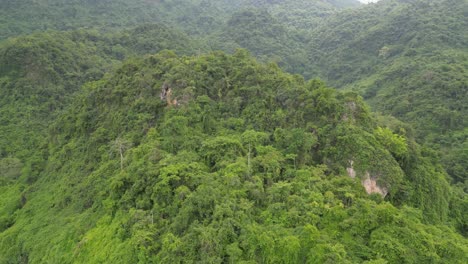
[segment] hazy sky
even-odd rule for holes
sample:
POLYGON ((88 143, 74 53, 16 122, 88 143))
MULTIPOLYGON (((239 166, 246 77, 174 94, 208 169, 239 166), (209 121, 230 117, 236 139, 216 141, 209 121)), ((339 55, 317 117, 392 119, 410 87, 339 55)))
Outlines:
POLYGON ((367 3, 377 2, 380 0, 359 0, 360 2, 367 3))

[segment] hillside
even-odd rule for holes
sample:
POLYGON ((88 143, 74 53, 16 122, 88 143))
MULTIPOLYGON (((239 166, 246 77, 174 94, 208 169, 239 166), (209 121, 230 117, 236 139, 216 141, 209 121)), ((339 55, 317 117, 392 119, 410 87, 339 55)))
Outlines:
POLYGON ((235 13, 231 17, 218 33, 213 34, 209 37, 208 46, 214 50, 223 50, 231 53, 239 48, 243 48, 247 49, 259 59, 266 62, 275 62, 279 64, 281 68, 291 72, 302 74, 306 71, 308 62, 305 48, 308 39, 296 30, 292 30, 283 24, 270 13, 264 10, 257 10, 243 11, 235 13))
POLYGON ((78 263, 121 262, 125 263, 196 262, 201 261, 209 263, 252 261, 262 263, 295 263, 313 261, 351 263, 367 261, 461 263, 468 250, 468 242, 447 226, 427 224, 447 222, 447 216, 459 214, 461 204, 452 203, 452 212, 447 211, 449 202, 454 200, 443 174, 430 158, 413 142, 378 126, 361 99, 354 94, 337 92, 318 81, 305 82, 301 77, 284 73, 274 64, 259 64, 243 50, 231 56, 218 53, 194 57, 179 57, 169 52, 128 61, 101 80, 86 84, 49 129, 47 164, 36 182, 29 186, 16 180, 4 183, 2 199, 1 262, 39 263, 43 262, 78 263), (369 196, 363 185, 373 181, 375 194, 369 196), (346 169, 354 171, 354 179, 346 174, 346 169), (387 195, 396 206, 382 200, 387 195), (430 197, 423 191, 432 187, 430 197))
POLYGON ((466 0, 383 0, 367 6, 352 0, 219 0, 78 1, 74 0, 0 0, 0 263, 318 263, 464 263, 468 255, 468 158, 467 103, 468 6, 466 0))
POLYGON ((140 54, 154 53, 169 48, 181 54, 194 53, 197 46, 181 33, 160 25, 146 25, 137 28, 103 36, 93 31, 76 31, 65 33, 57 32, 41 33, 25 37, 13 38, 0 43, 0 91, 1 95, 0 104, 1 117, 0 130, 3 138, 0 142, 0 158, 7 157, 12 157, 24 160, 30 151, 39 148, 37 138, 43 137, 50 122, 54 119, 54 114, 68 104, 70 98, 80 87, 85 82, 99 79, 123 59, 140 54))
POLYGON ((288 1, 280 0, 272 1, 250 0, 218 0, 214 1, 190 0, 172 0, 160 1, 156 0, 140 1, 108 0, 93 1, 69 0, 18 0, 12 1, 2 0, 0 11, 0 40, 9 37, 49 30, 70 30, 86 28, 92 28, 104 31, 115 29, 130 28, 143 24, 162 23, 176 27, 192 35, 204 35, 215 31, 235 12, 257 8, 265 9, 282 18, 282 23, 301 28, 315 24, 317 20, 336 12, 341 9, 359 6, 359 2, 352 0, 320 0, 310 1, 298 0, 288 1), (298 19, 306 14, 308 19, 298 19))
MULTIPOLYGON (((247 48, 258 58, 264 61, 274 61, 287 71, 300 74, 308 78, 321 78, 334 87, 355 91, 362 95, 375 111, 385 115, 392 115, 411 125, 419 142, 439 151, 446 168, 454 182, 466 182, 468 175, 468 165, 465 161, 468 157, 467 122, 468 110, 466 101, 468 97, 467 80, 467 66, 468 42, 466 10, 468 6, 466 1, 448 1, 444 0, 424 1, 407 1, 387 0, 359 8, 331 14, 318 22, 309 16, 300 17, 317 26, 292 27, 275 11, 275 5, 271 4, 266 8, 234 13, 218 32, 208 36, 209 47, 230 52, 239 47, 247 48)), ((293 19, 303 25, 308 25, 301 20, 293 19)))
POLYGON ((467 137, 468 111, 466 99, 468 95, 467 83, 468 75, 467 55, 468 51, 468 20, 464 11, 468 6, 466 1, 405 1, 387 0, 353 11, 345 12, 326 21, 313 33, 313 39, 307 48, 313 72, 312 76, 318 76, 336 87, 360 92, 375 111, 392 115, 413 125, 420 141, 442 150, 446 166, 454 180, 463 182, 467 179, 468 171, 466 160, 468 153, 467 137))

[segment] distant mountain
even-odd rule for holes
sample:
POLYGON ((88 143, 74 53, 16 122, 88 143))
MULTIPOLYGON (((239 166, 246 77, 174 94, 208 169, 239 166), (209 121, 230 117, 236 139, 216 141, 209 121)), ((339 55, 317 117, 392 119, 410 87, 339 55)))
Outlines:
POLYGON ((145 1, 103 0, 99 1, 63 0, 22 0, 10 1, 2 0, 0 11, 0 39, 45 30, 69 30, 81 28, 96 28, 107 31, 114 29, 127 28, 149 23, 164 23, 173 25, 191 34, 205 34, 219 28, 234 12, 255 8, 269 9, 281 22, 299 27, 310 26, 315 19, 330 15, 339 9, 358 6, 359 2, 352 0, 318 0, 314 1, 298 0, 289 1, 279 0, 274 1, 256 0, 195 0, 145 1), (304 16, 308 19, 298 19, 304 16))
POLYGON ((468 136, 466 128, 468 124, 468 111, 466 98, 468 98, 468 65, 468 35, 467 2, 463 0, 406 1, 398 0, 387 0, 355 10, 347 11, 328 18, 312 34, 313 38, 307 48, 312 69, 310 76, 319 76, 337 88, 349 89, 361 92, 375 111, 390 114, 414 125, 420 141, 442 149, 447 168, 456 181, 465 181, 468 176, 468 163, 464 162, 468 154, 468 136))

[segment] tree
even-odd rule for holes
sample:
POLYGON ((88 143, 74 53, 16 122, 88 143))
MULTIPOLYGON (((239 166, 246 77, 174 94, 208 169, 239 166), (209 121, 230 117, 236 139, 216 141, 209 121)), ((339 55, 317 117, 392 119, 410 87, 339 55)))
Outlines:
POLYGON ((111 142, 111 151, 118 153, 120 157, 120 169, 123 170, 124 163, 124 159, 125 159, 124 155, 128 149, 129 149, 132 147, 132 143, 129 141, 120 137, 117 138, 117 139, 111 142))

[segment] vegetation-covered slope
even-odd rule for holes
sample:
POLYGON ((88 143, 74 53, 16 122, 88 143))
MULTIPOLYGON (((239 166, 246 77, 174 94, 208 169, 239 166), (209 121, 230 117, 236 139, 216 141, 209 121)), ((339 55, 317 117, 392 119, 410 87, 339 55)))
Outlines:
POLYGON ((0 41, 0 263, 465 263, 468 253, 468 200, 466 196, 467 147, 466 120, 467 65, 466 0, 407 1, 383 0, 378 4, 339 13, 339 9, 356 6, 356 1, 252 0, 221 1, 195 0, 146 1, 0 0, 0 38, 49 29, 95 28, 60 32, 53 31, 0 41), (329 88, 322 82, 283 72, 274 62, 284 69, 311 78, 319 76, 346 93, 329 88), (258 63, 243 49, 230 55, 218 52, 203 55, 207 50, 218 49, 233 52, 240 47, 248 48, 263 64, 258 63), (358 94, 362 94, 378 111, 396 116, 409 123, 371 112, 358 94), (439 155, 427 146, 442 149, 445 171, 441 165, 439 155), (458 183, 451 187, 445 169, 458 183), (197 54, 192 57, 181 57, 176 54, 197 54))
MULTIPOLYGON (((83 45, 94 43, 86 35, 74 34, 41 34, 5 41, 0 44, 0 109, 1 113, 0 132, 2 136, 0 143, 0 159, 2 163, 8 161, 6 166, 12 166, 11 162, 20 166, 24 165, 27 173, 31 173, 31 165, 40 163, 42 154, 38 151, 46 135, 48 124, 53 118, 55 112, 66 104, 66 98, 77 90, 84 82, 102 77, 104 69, 109 65, 110 61, 96 52, 92 45, 83 45), (74 41, 73 38, 78 38, 83 41, 74 41)), ((10 177, 18 177, 21 173, 21 168, 16 175, 10 177)))
POLYGON ((159 0, 139 1, 109 0, 92 1, 72 0, 18 0, 14 1, 0 0, 0 39, 23 34, 28 34, 36 31, 55 30, 71 30, 81 28, 95 28, 100 30, 121 29, 149 23, 166 23, 179 28, 191 34, 202 35, 212 32, 217 29, 235 12, 246 9, 257 8, 267 9, 282 19, 283 23, 301 28, 315 23, 317 19, 331 14, 342 8, 355 7, 360 4, 354 0, 317 0, 313 1, 297 0, 281 1, 239 0, 171 0, 159 1, 159 0), (309 19, 303 19, 304 15, 309 19))
POLYGON ((3 226, 0 234, 2 263, 88 263, 113 262, 130 263, 193 262, 324 263, 329 262, 352 263, 367 261, 378 263, 419 263, 424 262, 461 263, 468 252, 466 240, 446 225, 427 225, 431 223, 447 223, 447 214, 464 214, 459 202, 451 213, 447 209, 452 196, 442 173, 432 159, 423 156, 414 142, 377 126, 361 99, 354 94, 337 92, 318 81, 305 82, 300 76, 285 74, 275 64, 259 65, 243 50, 231 56, 218 53, 194 57, 179 57, 169 52, 130 61, 101 80, 88 83, 50 128, 47 163, 38 180, 28 188, 16 179, 2 184, 9 194, 2 202, 3 226), (374 180, 398 207, 383 201, 379 193, 369 196, 361 185, 364 180, 374 180), (345 169, 351 167, 356 173, 355 179, 346 175, 345 169))
MULTIPOLYGON (((466 10, 468 6, 466 1, 449 1, 445 0, 429 1, 406 1, 386 0, 378 3, 328 16, 318 27, 307 26, 304 28, 288 26, 283 17, 274 11, 278 6, 271 4, 260 5, 260 9, 234 13, 220 31, 209 37, 210 48, 232 51, 236 47, 246 47, 257 57, 265 61, 277 61, 282 68, 294 73, 299 73, 309 78, 320 77, 335 87, 354 90, 363 95, 375 111, 394 116, 412 125, 420 142, 441 151, 445 167, 455 182, 465 182, 468 174, 467 162, 468 154, 467 136, 466 132, 468 111, 467 104, 467 53, 468 42, 466 10)), ((315 20, 307 15, 300 18, 318 25, 315 20)), ((302 20, 292 20, 301 24, 306 25, 302 20)))
POLYGON ((0 43, 0 176, 0 229, 2 230, 9 226, 14 218, 13 212, 18 205, 17 194, 37 180, 41 172, 47 165, 48 152, 47 147, 48 127, 58 114, 70 101, 76 91, 86 82, 100 79, 106 71, 111 70, 123 58, 141 53, 154 52, 170 47, 181 53, 191 52, 190 45, 184 36, 173 31, 168 31, 166 27, 153 25, 154 26, 144 26, 117 34, 101 36, 95 32, 76 31, 65 33, 50 32, 10 39, 0 43))
POLYGON ((297 31, 289 28, 270 13, 264 10, 259 9, 239 12, 232 15, 232 16, 218 33, 213 34, 209 41, 211 49, 220 50, 231 52, 237 48, 245 48, 252 52, 256 57, 263 61, 273 61, 277 63, 284 69, 290 72, 298 73, 302 74, 306 71, 308 62, 305 47, 308 40, 308 37, 301 34, 297 31))
POLYGON ((413 125, 420 141, 443 150, 446 167, 456 181, 465 181, 468 174, 466 158, 468 154, 467 138, 468 94, 467 84, 468 74, 467 56, 468 52, 467 13, 468 4, 465 0, 409 1, 386 0, 354 11, 343 12, 327 21, 313 33, 313 40, 308 48, 310 61, 316 75, 320 76, 336 87, 351 89, 361 92, 374 110, 394 116, 413 125))
POLYGON ((175 31, 159 25, 145 25, 135 29, 102 36, 95 32, 89 31, 76 31, 65 33, 51 32, 10 39, 0 43, 0 108, 2 121, 0 127, 2 138, 0 142, 0 158, 9 157, 14 157, 24 161, 28 154, 39 147, 36 141, 43 136, 49 123, 53 118, 55 112, 69 103, 68 99, 85 82, 99 79, 121 59, 139 54, 153 53, 161 50, 170 48, 181 54, 188 53, 195 50, 187 37, 175 31))

